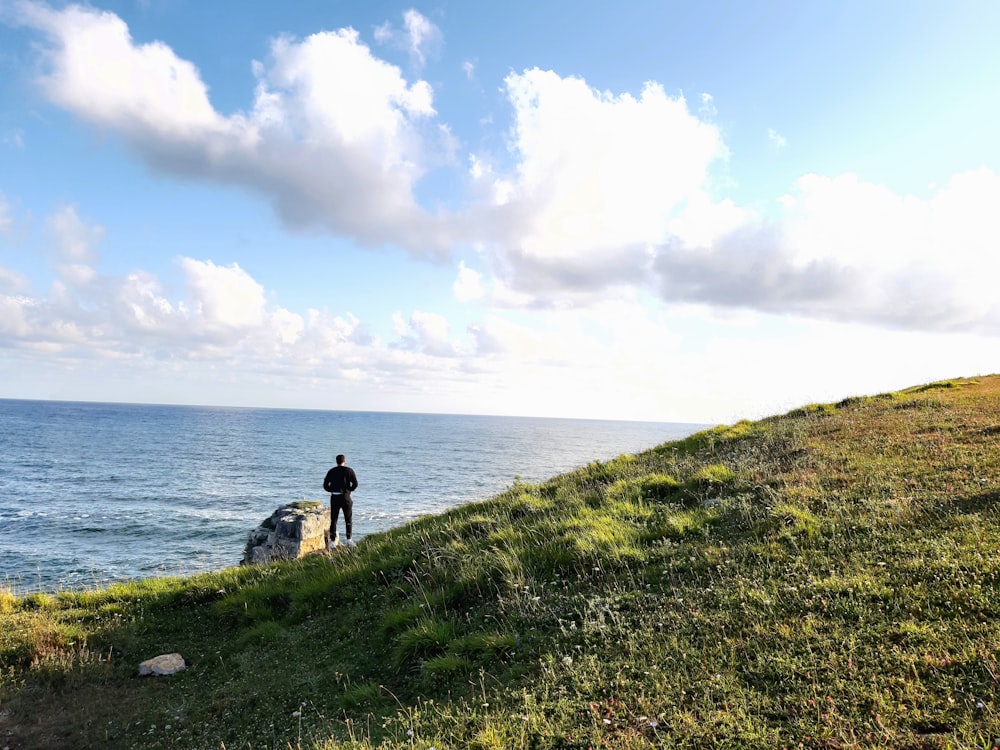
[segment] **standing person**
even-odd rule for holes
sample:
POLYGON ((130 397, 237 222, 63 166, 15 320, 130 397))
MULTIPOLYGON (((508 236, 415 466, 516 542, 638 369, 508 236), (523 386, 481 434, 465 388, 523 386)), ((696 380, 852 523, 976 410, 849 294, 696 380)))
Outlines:
POLYGON ((329 546, 331 550, 337 543, 337 526, 339 511, 343 510, 346 534, 346 545, 355 546, 352 537, 352 511, 353 503, 351 494, 358 486, 358 481, 354 470, 345 464, 346 458, 341 454, 336 456, 336 465, 327 472, 323 484, 324 490, 330 493, 331 511, 330 538, 329 546))

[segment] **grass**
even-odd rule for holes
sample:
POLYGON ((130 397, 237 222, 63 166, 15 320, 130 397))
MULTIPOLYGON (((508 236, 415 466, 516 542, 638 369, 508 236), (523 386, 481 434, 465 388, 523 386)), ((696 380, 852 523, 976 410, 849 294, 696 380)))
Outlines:
POLYGON ((890 394, 805 407, 782 416, 720 427, 639 454, 591 464, 536 485, 517 481, 499 496, 367 538, 350 552, 184 578, 138 581, 98 590, 22 596, 0 589, 0 747, 20 748, 580 748, 990 748, 1000 722, 1000 377, 949 380, 890 394), (137 664, 148 657, 177 650, 189 669, 168 678, 138 678, 137 664))

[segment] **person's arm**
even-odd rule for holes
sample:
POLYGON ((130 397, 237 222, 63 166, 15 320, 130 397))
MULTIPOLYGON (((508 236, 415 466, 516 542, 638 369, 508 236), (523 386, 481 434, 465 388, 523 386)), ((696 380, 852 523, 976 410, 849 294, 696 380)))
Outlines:
POLYGON ((349 491, 352 492, 357 489, 358 485, 358 481, 355 473, 353 469, 349 469, 349 480, 350 482, 349 487, 349 491))
POLYGON ((332 492, 331 484, 331 476, 334 470, 330 469, 332 470, 328 471, 324 479, 323 485, 324 491, 328 492, 332 492))

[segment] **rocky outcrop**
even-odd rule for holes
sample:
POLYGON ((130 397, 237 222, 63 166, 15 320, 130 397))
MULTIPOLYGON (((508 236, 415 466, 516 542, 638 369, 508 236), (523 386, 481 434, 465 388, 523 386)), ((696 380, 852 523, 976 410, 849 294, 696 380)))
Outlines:
POLYGON ((300 501, 281 506, 267 519, 249 534, 241 564, 259 564, 279 560, 296 559, 326 549, 330 520, 330 508, 317 501, 300 501))

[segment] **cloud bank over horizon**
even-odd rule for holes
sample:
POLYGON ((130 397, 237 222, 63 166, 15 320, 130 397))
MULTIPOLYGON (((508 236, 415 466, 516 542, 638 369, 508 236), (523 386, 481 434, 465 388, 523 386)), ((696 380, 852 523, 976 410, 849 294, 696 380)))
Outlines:
MULTIPOLYGON (((395 247, 422 261, 454 268, 453 302, 474 310, 474 319, 459 324, 435 309, 394 310, 391 339, 371 332, 378 323, 314 307, 288 309, 238 263, 174 254, 184 289, 169 289, 141 264, 122 276, 102 272, 98 247, 113 227, 79 217, 77 204, 65 202, 44 219, 50 288, 35 289, 19 269, 0 256, 0 345, 6 349, 122 360, 217 361, 240 367, 284 368, 309 377, 330 377, 326 362, 337 361, 338 377, 401 383, 420 371, 467 383, 505 373, 514 362, 557 372, 607 369, 592 352, 598 344, 623 359, 650 336, 676 355, 664 316, 755 316, 918 333, 1000 335, 1000 308, 990 287, 1000 272, 1000 175, 988 166, 956 173, 923 196, 902 195, 851 172, 801 174, 782 194, 743 205, 731 196, 731 149, 710 91, 690 100, 655 80, 636 81, 637 91, 599 90, 580 77, 528 66, 495 83, 509 124, 492 126, 503 138, 465 143, 437 109, 434 79, 417 77, 447 43, 440 28, 413 8, 370 31, 376 48, 400 50, 410 62, 410 75, 378 54, 352 26, 270 38, 266 60, 244 60, 256 83, 243 109, 225 115, 214 103, 200 70, 162 41, 139 42, 119 15, 83 5, 52 6, 24 0, 0 7, 0 21, 35 33, 38 90, 48 102, 121 141, 154 173, 247 191, 268 204, 291 232, 325 232, 381 254, 395 247), (438 198, 428 198, 431 183, 445 186, 438 198)), ((0 238, 28 219, 16 209, 16 185, 0 183, 0 238)), ((769 126, 766 137, 775 151, 794 148, 785 136, 769 126)), ((465 59, 462 77, 481 72, 465 59)))

